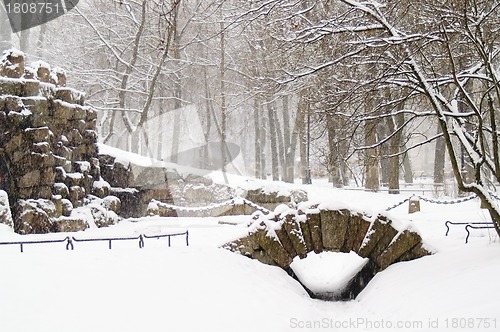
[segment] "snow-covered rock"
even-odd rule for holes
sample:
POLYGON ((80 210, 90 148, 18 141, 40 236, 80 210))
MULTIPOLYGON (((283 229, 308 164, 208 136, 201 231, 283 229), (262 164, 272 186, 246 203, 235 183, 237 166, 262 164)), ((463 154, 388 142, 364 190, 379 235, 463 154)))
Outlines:
POLYGON ((2 190, 0 190, 0 223, 5 224, 11 227, 13 227, 13 221, 11 212, 10 207, 8 196, 6 192, 2 190))

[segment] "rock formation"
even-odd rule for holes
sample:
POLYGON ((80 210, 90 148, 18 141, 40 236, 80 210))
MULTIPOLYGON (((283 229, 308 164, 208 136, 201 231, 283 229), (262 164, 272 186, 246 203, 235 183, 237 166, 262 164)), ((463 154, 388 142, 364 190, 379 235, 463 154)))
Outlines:
POLYGON ((88 203, 88 195, 92 194, 103 198, 109 194, 109 186, 101 177, 98 157, 96 125, 97 114, 95 110, 85 105, 84 94, 66 86, 66 76, 64 71, 40 61, 26 67, 24 53, 13 50, 7 50, 0 59, 0 188, 8 193, 14 221, 14 229, 20 233, 43 233, 61 230, 79 230, 87 228, 89 220, 71 213, 73 209, 88 203))

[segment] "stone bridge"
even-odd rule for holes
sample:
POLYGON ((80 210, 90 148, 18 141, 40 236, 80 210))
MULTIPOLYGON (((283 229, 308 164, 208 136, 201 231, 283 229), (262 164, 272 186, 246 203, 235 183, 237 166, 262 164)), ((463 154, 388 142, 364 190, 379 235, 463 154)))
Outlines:
MULTIPOLYGON (((394 263, 416 259, 431 253, 423 247, 421 236, 406 225, 390 220, 387 216, 381 215, 371 217, 345 209, 332 209, 316 205, 307 207, 307 204, 301 204, 297 210, 289 209, 280 211, 279 206, 271 216, 254 215, 254 221, 250 227, 248 236, 227 244, 222 247, 267 264, 278 266, 295 278, 290 265, 295 257, 304 258, 311 252, 320 253, 325 251, 349 253, 353 251, 363 258, 369 258, 368 262, 351 281, 347 289, 342 292, 341 299, 354 299, 372 278, 378 273, 394 263)), ((329 298, 324 294, 314 294, 304 286, 313 298, 329 298)))

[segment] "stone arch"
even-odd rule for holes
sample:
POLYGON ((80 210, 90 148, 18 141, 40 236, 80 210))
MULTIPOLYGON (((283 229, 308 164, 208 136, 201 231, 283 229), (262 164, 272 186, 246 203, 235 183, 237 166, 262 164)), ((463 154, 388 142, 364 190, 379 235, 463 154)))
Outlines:
MULTIPOLYGON (((420 235, 408 227, 395 223, 386 216, 382 215, 371 217, 345 209, 321 209, 315 208, 296 211, 290 209, 283 214, 258 219, 253 223, 247 236, 227 244, 222 247, 267 264, 278 266, 283 269, 291 276, 295 277, 290 265, 295 257, 304 258, 311 252, 320 253, 325 251, 349 253, 353 251, 363 258, 368 258, 368 262, 363 268, 351 281, 349 286, 342 295, 341 299, 354 299, 375 275, 394 263, 416 259, 431 254, 424 248, 420 235)), ((329 298, 320 294, 313 294, 303 285, 312 297, 329 298)))

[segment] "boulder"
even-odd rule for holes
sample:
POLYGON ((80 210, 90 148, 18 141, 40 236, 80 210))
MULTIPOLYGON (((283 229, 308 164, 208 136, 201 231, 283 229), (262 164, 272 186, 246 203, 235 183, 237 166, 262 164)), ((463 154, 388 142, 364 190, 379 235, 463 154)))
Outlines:
POLYGON ((71 214, 73 210, 73 204, 67 199, 62 199, 61 202, 61 206, 62 210, 61 212, 63 217, 69 217, 71 214))
POLYGON ((141 203, 141 200, 139 196, 139 191, 135 189, 131 188, 111 188, 110 194, 114 196, 119 198, 121 202, 121 216, 126 218, 135 217, 139 217, 144 215, 142 212, 143 208, 145 213, 147 209, 147 206, 143 207, 141 203))
POLYGON ((103 198, 103 200, 102 205, 108 210, 112 211, 119 215, 120 214, 121 206, 121 202, 119 198, 115 196, 107 196, 103 198))
POLYGON ((72 204, 76 207, 82 206, 82 201, 85 196, 85 189, 80 186, 73 186, 69 188, 69 195, 68 197, 72 204))
MULTIPOLYGON (((16 215, 14 221, 14 229, 17 233, 22 234, 39 234, 48 233, 53 231, 53 224, 48 214, 37 204, 32 201, 34 200, 18 200, 15 207, 16 215)), ((55 206, 54 208, 54 214, 55 212, 55 206)))
POLYGON ((53 225, 55 233, 56 232, 75 232, 82 231, 88 228, 89 228, 88 222, 84 219, 83 218, 64 216, 66 217, 61 217, 54 220, 53 225))
POLYGON ((34 187, 39 185, 41 177, 40 175, 40 171, 37 169, 35 169, 20 177, 17 182, 17 186, 21 188, 29 188, 34 187))
POLYGON ((3 76, 11 78, 20 78, 23 76, 25 69, 25 58, 24 53, 16 50, 11 49, 3 52, 3 56, 0 59, 0 76, 3 76))
POLYGON ((116 223, 117 219, 118 219, 116 214, 112 211, 110 211, 103 207, 98 205, 91 205, 90 208, 91 213, 95 223, 97 227, 101 228, 102 227, 107 227, 116 223))

